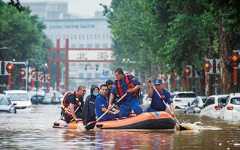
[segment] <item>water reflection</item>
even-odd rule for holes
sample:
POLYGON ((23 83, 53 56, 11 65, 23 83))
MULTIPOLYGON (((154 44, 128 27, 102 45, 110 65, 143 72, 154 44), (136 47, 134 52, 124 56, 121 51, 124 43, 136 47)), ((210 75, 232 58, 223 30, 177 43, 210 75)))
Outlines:
POLYGON ((204 130, 177 132, 151 130, 109 130, 87 131, 56 129, 52 128, 52 123, 59 118, 59 106, 55 106, 39 105, 27 110, 18 111, 18 114, 12 114, 0 113, 0 148, 3 149, 72 149, 95 149, 99 150, 112 149, 159 149, 163 150, 180 149, 187 149, 191 150, 200 149, 240 149, 240 131, 239 124, 229 124, 221 120, 216 120, 205 117, 191 116, 177 116, 180 121, 184 120, 188 122, 192 122, 201 121, 206 126, 211 126, 221 128, 221 130, 212 130, 210 127, 204 130))

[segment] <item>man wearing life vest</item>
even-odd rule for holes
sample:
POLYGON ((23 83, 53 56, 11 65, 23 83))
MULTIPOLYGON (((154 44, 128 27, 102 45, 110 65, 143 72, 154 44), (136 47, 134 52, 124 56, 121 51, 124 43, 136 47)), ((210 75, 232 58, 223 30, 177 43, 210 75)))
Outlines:
POLYGON ((140 106, 138 98, 139 98, 140 84, 132 75, 125 75, 122 69, 120 68, 119 68, 115 70, 115 77, 116 79, 112 88, 110 95, 109 104, 108 108, 111 108, 113 101, 116 95, 119 98, 123 96, 126 92, 127 94, 127 95, 122 101, 121 100, 119 105, 120 107, 120 111, 119 116, 122 117, 128 117, 132 110, 133 110, 135 114, 139 114, 143 112, 141 107, 140 106))
POLYGON ((154 85, 150 82, 152 81, 148 81, 147 85, 147 89, 148 97, 152 99, 151 102, 150 107, 146 110, 149 112, 162 111, 166 111, 170 113, 172 113, 173 108, 171 99, 169 98, 171 97, 169 92, 165 89, 164 85, 163 80, 158 79, 154 81, 154 85), (168 110, 167 106, 165 105, 168 105, 171 110, 168 110))
POLYGON ((82 114, 84 103, 83 99, 86 92, 86 88, 83 86, 79 86, 77 90, 72 93, 70 92, 66 92, 64 96, 61 104, 62 112, 63 119, 68 123, 72 121, 76 121, 82 119, 82 114))

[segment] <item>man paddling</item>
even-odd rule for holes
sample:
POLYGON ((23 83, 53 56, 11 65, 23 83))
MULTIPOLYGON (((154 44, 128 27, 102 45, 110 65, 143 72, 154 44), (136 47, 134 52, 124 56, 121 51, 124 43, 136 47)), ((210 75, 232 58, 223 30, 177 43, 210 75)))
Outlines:
POLYGON ((76 121, 81 119, 83 118, 82 113, 83 108, 84 104, 83 98, 86 92, 86 88, 83 86, 79 86, 77 90, 72 93, 70 92, 68 92, 64 95, 63 100, 61 104, 63 120, 64 120, 68 123, 72 121, 76 121))
POLYGON ((147 85, 147 89, 148 97, 151 98, 152 98, 150 107, 146 110, 149 112, 162 111, 167 111, 168 113, 172 112, 173 108, 173 104, 170 98, 170 93, 164 88, 164 84, 162 80, 158 79, 154 81, 154 85, 152 83, 151 81, 148 81, 147 85), (164 102, 168 105, 169 105, 171 110, 168 109, 164 103, 164 102), (156 87, 154 88, 153 86, 154 86, 156 87))
POLYGON ((112 120, 116 118, 117 117, 118 117, 117 113, 120 111, 115 110, 115 111, 111 109, 111 110, 108 111, 108 95, 108 89, 106 84, 102 84, 100 87, 100 91, 98 96, 96 97, 95 110, 97 119, 98 118, 104 114, 104 112, 109 111, 108 112, 107 114, 102 117, 99 121, 103 121, 112 120))

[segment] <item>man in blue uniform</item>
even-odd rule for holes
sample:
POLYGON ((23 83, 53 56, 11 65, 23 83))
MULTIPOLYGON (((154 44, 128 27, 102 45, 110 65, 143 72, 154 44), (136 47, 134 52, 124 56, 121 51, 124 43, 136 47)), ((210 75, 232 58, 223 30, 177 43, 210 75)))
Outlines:
MULTIPOLYGON (((107 85, 104 84, 100 86, 100 90, 99 94, 96 98, 95 109, 96 113, 96 117, 99 118, 106 110, 107 112, 108 106, 108 90, 107 85)), ((110 110, 106 115, 99 120, 100 121, 112 120, 118 116, 117 113, 119 112, 115 111, 114 112, 110 110)))
POLYGON ((166 111, 170 113, 174 111, 172 111, 173 109, 172 102, 170 98, 170 94, 164 87, 163 81, 159 79, 158 79, 154 81, 155 90, 154 88, 151 82, 152 81, 148 81, 147 86, 148 97, 151 98, 152 98, 150 107, 146 110, 149 112, 160 111, 166 111), (167 109, 166 104, 168 105, 171 110, 168 110, 168 107, 167 109), (165 105, 164 102, 166 103, 165 105))
POLYGON ((141 107, 140 106, 138 98, 139 98, 140 84, 133 76, 129 75, 125 75, 122 69, 120 68, 119 68, 115 70, 115 76, 116 80, 115 81, 112 89, 110 95, 109 104, 108 108, 110 108, 111 107, 114 100, 115 96, 118 96, 118 98, 122 97, 125 93, 127 93, 126 97, 121 101, 120 102, 119 107, 120 105, 120 111, 119 116, 122 117, 128 117, 132 110, 133 110, 135 114, 139 114, 143 112, 141 107))

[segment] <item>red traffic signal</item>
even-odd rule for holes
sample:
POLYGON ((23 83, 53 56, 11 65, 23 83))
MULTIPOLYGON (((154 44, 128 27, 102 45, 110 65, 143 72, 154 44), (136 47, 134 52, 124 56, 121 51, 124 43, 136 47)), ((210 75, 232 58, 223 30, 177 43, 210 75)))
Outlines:
POLYGON ((204 70, 207 72, 209 72, 212 66, 210 62, 208 61, 207 60, 204 64, 204 70))
POLYGON ((238 61, 239 60, 239 56, 237 52, 234 52, 231 57, 231 61, 234 63, 238 61))
POLYGON ((14 68, 14 64, 9 63, 6 65, 6 69, 8 73, 12 73, 12 72, 14 68))

